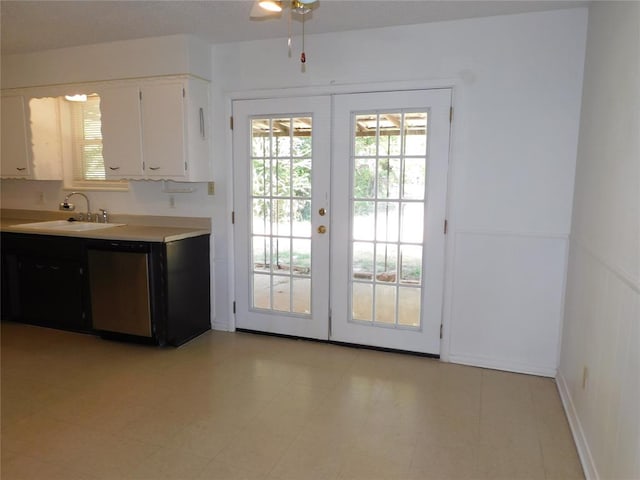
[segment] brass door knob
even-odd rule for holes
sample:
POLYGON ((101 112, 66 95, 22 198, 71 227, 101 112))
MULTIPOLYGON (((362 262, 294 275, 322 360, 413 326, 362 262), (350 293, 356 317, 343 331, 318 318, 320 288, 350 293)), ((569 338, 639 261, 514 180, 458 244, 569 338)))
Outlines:
POLYGON ((319 211, 319 215, 321 216, 325 216, 326 212, 325 208, 320 208, 319 211))
POLYGON ((325 234, 327 230, 326 226, 322 225, 321 225, 317 228, 317 232, 321 234, 325 234))

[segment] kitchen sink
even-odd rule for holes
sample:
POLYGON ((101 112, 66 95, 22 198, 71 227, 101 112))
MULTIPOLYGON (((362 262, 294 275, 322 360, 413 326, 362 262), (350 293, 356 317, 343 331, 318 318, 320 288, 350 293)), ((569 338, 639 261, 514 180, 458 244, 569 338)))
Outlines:
POLYGON ((97 223, 76 221, 60 220, 56 220, 52 221, 47 221, 30 223, 15 225, 12 227, 33 230, 49 230, 73 232, 78 232, 109 228, 124 225, 119 223, 97 223))

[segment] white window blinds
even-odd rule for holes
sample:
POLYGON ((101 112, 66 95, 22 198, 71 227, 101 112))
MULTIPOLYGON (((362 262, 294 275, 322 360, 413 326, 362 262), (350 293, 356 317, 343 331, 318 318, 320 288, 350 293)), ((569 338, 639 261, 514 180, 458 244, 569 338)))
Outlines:
POLYGON ((71 110, 74 152, 73 177, 74 181, 102 181, 106 179, 104 162, 102 154, 102 143, 100 101, 99 95, 90 95, 85 102, 73 102, 71 110))

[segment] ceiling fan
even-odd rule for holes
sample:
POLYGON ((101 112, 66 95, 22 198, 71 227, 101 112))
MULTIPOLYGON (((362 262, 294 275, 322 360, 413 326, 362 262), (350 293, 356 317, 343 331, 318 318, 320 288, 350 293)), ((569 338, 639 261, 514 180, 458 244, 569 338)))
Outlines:
POLYGON ((304 49, 304 31, 305 17, 312 12, 312 10, 318 6, 318 0, 256 0, 253 5, 250 14, 251 20, 261 20, 280 16, 284 8, 289 8, 289 14, 288 23, 289 29, 288 42, 289 56, 291 56, 292 36, 292 22, 294 15, 300 17, 302 22, 302 50, 300 60, 302 64, 306 64, 306 55, 304 49))

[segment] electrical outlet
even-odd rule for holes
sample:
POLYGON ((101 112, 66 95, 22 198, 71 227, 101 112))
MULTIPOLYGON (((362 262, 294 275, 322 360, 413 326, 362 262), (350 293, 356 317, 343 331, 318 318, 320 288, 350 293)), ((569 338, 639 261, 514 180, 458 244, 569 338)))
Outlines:
POLYGON ((588 370, 587 366, 584 366, 583 368, 582 383, 582 389, 585 390, 587 385, 588 377, 588 370))
POLYGON ((215 182, 208 182, 208 195, 211 196, 215 195, 215 182))
POLYGON ((42 191, 41 190, 38 194, 38 204, 44 204, 46 200, 45 197, 45 193, 42 191))
POLYGON ((175 198, 172 194, 169 198, 169 208, 175 208, 175 198))

